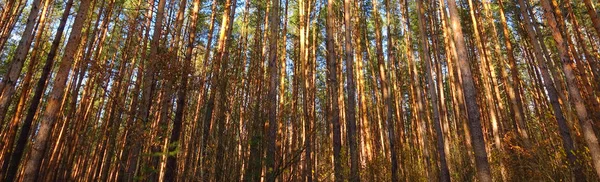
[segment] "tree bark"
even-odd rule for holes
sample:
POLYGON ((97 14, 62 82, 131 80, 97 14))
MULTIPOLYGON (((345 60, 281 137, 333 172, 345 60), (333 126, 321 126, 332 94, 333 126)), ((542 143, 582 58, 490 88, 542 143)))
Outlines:
POLYGON ((503 0, 499 0, 499 9, 502 31, 504 36, 504 40, 508 62, 511 74, 512 82, 512 86, 508 87, 507 94, 509 97, 511 108, 513 114, 511 115, 515 123, 516 128, 515 128, 523 140, 527 142, 529 140, 529 136, 527 132, 527 125, 525 122, 525 114, 523 108, 523 102, 519 93, 520 85, 521 81, 511 41, 510 40, 510 34, 508 26, 504 12, 503 0))
POLYGON ((349 181, 360 181, 359 161, 358 144, 357 140, 356 123, 355 109, 356 101, 355 86, 354 75, 354 71, 352 71, 354 67, 354 52, 352 42, 352 2, 349 0, 344 0, 344 16, 345 38, 345 53, 346 69, 350 71, 346 71, 346 89, 348 94, 347 98, 346 109, 347 135, 349 147, 350 161, 351 166, 350 172, 349 181))
POLYGON ((462 79, 462 84, 464 92, 464 96, 467 106, 468 120, 472 143, 475 156, 477 172, 477 178, 483 182, 491 182, 492 180, 491 173, 481 126, 479 106, 476 97, 477 92, 471 72, 470 68, 470 64, 468 61, 468 57, 459 16, 455 0, 447 0, 450 16, 450 23, 453 34, 453 38, 455 43, 458 60, 458 67, 459 67, 462 79))
MULTIPOLYGON (((598 143, 598 139, 592 127, 592 121, 588 114, 586 107, 583 101, 573 68, 573 62, 571 59, 571 53, 568 51, 566 42, 562 37, 563 32, 558 25, 557 20, 562 20, 562 18, 555 17, 553 8, 548 0, 541 0, 541 3, 544 10, 544 16, 548 23, 552 31, 552 35, 556 43, 556 47, 559 53, 563 71, 566 79, 570 100, 574 106, 584 138, 587 144, 592 160, 593 165, 595 169, 596 174, 600 176, 600 146, 598 143)), ((562 14, 557 15, 562 17, 562 14)))
POLYGON ((279 0, 272 0, 271 3, 269 19, 270 26, 269 41, 269 56, 268 61, 269 87, 267 98, 269 99, 268 118, 268 138, 266 160, 266 171, 267 175, 266 182, 275 182, 277 176, 280 173, 279 168, 280 163, 276 162, 278 156, 277 149, 277 131, 278 127, 277 114, 277 89, 279 76, 277 60, 279 59, 278 54, 279 22, 280 19, 279 14, 280 9, 279 0))
POLYGON ((9 69, 3 77, 0 86, 0 130, 4 124, 4 119, 8 110, 8 107, 12 101, 12 97, 15 91, 15 86, 17 83, 17 81, 20 76, 22 68, 31 46, 33 39, 34 29, 41 7, 40 7, 42 0, 34 0, 32 3, 32 7, 27 19, 26 25, 23 34, 16 49, 15 56, 9 61, 10 65, 9 69))
POLYGON ((17 137, 16 145, 10 157, 5 158, 10 160, 10 164, 7 164, 9 160, 5 160, 3 165, 3 169, 6 168, 6 172, 4 178, 5 181, 13 181, 17 174, 18 166, 21 162, 22 157, 27 141, 33 120, 40 102, 40 100, 45 89, 46 83, 53 65, 55 56, 57 55, 58 47, 61 41, 62 35, 73 3, 72 0, 68 0, 66 4, 64 11, 51 47, 46 59, 40 78, 36 84, 36 88, 30 104, 28 108, 26 116, 18 138, 17 137))
POLYGON ((547 91, 548 96, 557 122, 559 127, 559 131, 563 141, 563 147, 567 156, 567 159, 572 169, 574 177, 576 178, 576 181, 580 181, 584 180, 583 172, 580 166, 577 162, 576 156, 574 155, 575 153, 574 143, 572 139, 567 122, 563 114, 558 97, 558 94, 556 88, 552 82, 551 77, 548 71, 548 68, 544 60, 540 44, 534 30, 530 19, 531 15, 528 14, 527 9, 527 5, 524 0, 519 0, 520 11, 528 37, 532 43, 534 48, 534 55, 535 59, 539 65, 541 71, 541 75, 543 79, 543 84, 547 91))
POLYGON ((73 24, 70 36, 69 37, 59 69, 54 82, 53 88, 48 99, 48 103, 40 123, 40 127, 38 133, 35 137, 35 143, 33 144, 29 159, 24 169, 24 181, 28 182, 37 180, 42 161, 53 123, 56 121, 56 117, 58 113, 65 90, 66 83, 71 69, 72 63, 75 59, 75 54, 77 53, 81 39, 81 31, 83 27, 83 24, 87 18, 90 1, 88 0, 82 0, 80 4, 79 9, 73 24))
MULTIPOLYGON (((429 43, 426 32, 425 15, 424 17, 425 11, 422 0, 417 1, 419 28, 421 38, 422 54, 425 62, 426 68, 426 73, 428 84, 428 93, 431 100, 431 104, 433 109, 433 121, 434 127, 436 134, 438 155, 440 168, 439 175, 439 181, 450 181, 449 171, 448 169, 444 147, 445 147, 444 141, 444 137, 442 133, 440 121, 439 107, 437 97, 437 93, 433 79, 432 71, 431 58, 429 54, 429 43)), ((442 76, 440 75, 436 75, 437 77, 442 76)))
MULTIPOLYGON (((177 155, 179 148, 184 145, 179 144, 184 114, 184 110, 186 106, 187 93, 188 87, 188 82, 189 74, 193 71, 190 69, 196 34, 196 27, 198 14, 201 4, 200 0, 194 0, 191 15, 189 27, 189 33, 185 55, 183 63, 181 67, 183 70, 181 77, 181 86, 179 89, 177 97, 177 106, 173 123, 173 127, 169 142, 168 153, 165 176, 164 179, 166 181, 175 181, 177 174, 177 155)), ((184 8, 187 6, 183 6, 179 8, 184 8)))
POLYGON ((228 78, 229 56, 229 52, 228 45, 230 40, 232 27, 233 27, 232 23, 235 15, 236 3, 228 0, 225 3, 225 10, 223 13, 222 25, 219 37, 218 56, 215 62, 221 64, 217 78, 219 82, 216 86, 216 92, 219 96, 217 103, 217 112, 215 116, 217 127, 217 135, 218 143, 216 152, 215 181, 223 181, 228 178, 225 177, 224 160, 226 136, 225 122, 228 103, 227 102, 227 94, 228 78))
POLYGON ((335 16, 334 11, 334 5, 335 1, 331 0, 328 0, 327 5, 326 30, 327 64, 327 83, 329 87, 328 90, 330 106, 331 106, 330 113, 329 121, 332 125, 333 129, 333 147, 334 169, 334 175, 335 181, 339 182, 344 181, 343 169, 342 166, 343 162, 341 156, 341 134, 339 118, 339 106, 335 102, 338 97, 338 90, 337 83, 338 85, 337 74, 337 55, 335 51, 334 32, 334 21, 335 16))
MULTIPOLYGON (((8 128, 5 129, 6 131, 2 133, 2 141, 3 146, 0 146, 1 151, 0 156, 3 159, 5 159, 3 163, 7 165, 10 158, 10 152, 12 151, 12 147, 14 143, 14 138, 17 132, 19 122, 22 118, 22 113, 26 105, 26 101, 31 89, 31 83, 34 74, 36 70, 35 69, 39 62, 38 58, 42 51, 40 46, 43 45, 39 42, 43 42, 43 36, 45 33, 46 22, 46 18, 51 11, 49 6, 50 0, 45 1, 43 10, 40 19, 36 28, 35 42, 30 60, 25 77, 23 79, 21 84, 22 89, 20 94, 18 94, 19 99, 11 118, 9 123, 7 123, 8 128)), ((0 174, 6 171, 7 166, 3 165, 2 169, 0 174)), ((4 119, 0 116, 0 122, 4 119)))

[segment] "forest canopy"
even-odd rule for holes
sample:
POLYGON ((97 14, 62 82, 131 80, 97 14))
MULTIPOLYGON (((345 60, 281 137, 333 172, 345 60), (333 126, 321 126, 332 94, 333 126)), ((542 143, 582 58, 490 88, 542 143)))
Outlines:
POLYGON ((0 181, 281 181, 481 181, 600 181, 600 20, 596 0, 0 0, 0 181))

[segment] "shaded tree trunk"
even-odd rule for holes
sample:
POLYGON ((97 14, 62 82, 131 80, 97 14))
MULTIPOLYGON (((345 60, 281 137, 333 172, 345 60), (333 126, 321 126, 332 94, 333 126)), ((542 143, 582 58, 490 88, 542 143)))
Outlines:
POLYGON ((269 19, 270 26, 269 41, 269 55, 268 62, 269 86, 267 98, 269 99, 268 118, 268 136, 266 160, 266 182, 274 182, 277 176, 280 172, 279 165, 282 165, 277 162, 279 154, 277 152, 277 148, 281 145, 277 140, 277 131, 278 127, 277 114, 277 87, 279 79, 277 59, 279 59, 278 54, 279 22, 280 19, 279 14, 280 9, 279 0, 272 0, 271 3, 269 19))
POLYGON ((350 172, 349 181, 360 181, 359 173, 360 175, 359 166, 359 158, 356 125, 355 107, 356 103, 355 85, 354 76, 354 71, 352 71, 354 67, 354 49, 352 43, 352 2, 349 0, 344 0, 344 16, 345 38, 345 53, 346 71, 346 80, 346 88, 348 95, 347 97, 346 110, 347 135, 349 148, 350 160, 350 172))
MULTIPOLYGON (((423 2, 420 0, 417 1, 419 27, 421 39, 422 53, 425 63, 426 67, 426 73, 428 84, 428 93, 431 100, 433 111, 433 121, 434 127, 436 134, 438 155, 439 159, 439 181, 450 181, 450 177, 446 159, 444 139, 441 128, 441 123, 439 111, 437 93, 433 79, 432 71, 431 58, 429 54, 429 44, 427 38, 427 34, 424 13, 425 15, 425 10, 423 6, 423 2)), ((442 75, 437 75, 435 76, 439 77, 442 75)))

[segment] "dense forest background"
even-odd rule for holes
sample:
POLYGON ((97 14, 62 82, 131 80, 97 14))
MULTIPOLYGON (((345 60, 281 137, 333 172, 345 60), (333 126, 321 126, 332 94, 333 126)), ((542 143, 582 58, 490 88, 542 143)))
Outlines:
POLYGON ((598 181, 600 173, 600 21, 594 0, 220 0, 0 0, 0 181, 416 181, 598 181))

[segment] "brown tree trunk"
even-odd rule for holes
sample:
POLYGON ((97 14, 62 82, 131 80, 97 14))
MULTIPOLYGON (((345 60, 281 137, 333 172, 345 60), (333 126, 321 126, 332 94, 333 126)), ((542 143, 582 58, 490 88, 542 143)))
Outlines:
POLYGON ((75 55, 78 51, 79 46, 81 39, 81 31, 83 27, 83 24, 87 18, 88 10, 90 4, 90 0, 82 0, 80 4, 79 9, 73 24, 72 29, 70 34, 58 72, 54 81, 54 85, 49 97, 47 106, 40 123, 40 127, 36 136, 35 137, 35 143, 33 144, 29 159, 24 169, 24 181, 36 181, 40 170, 42 158, 44 154, 53 123, 56 121, 56 117, 58 113, 65 90, 65 86, 71 69, 72 64, 75 59, 75 55))
POLYGON ((338 97, 338 90, 337 83, 338 85, 337 70, 337 55, 335 51, 334 32, 334 20, 335 16, 333 7, 335 2, 332 0, 328 0, 327 5, 326 30, 327 64, 327 75, 328 95, 331 108, 330 109, 329 118, 328 116, 329 121, 332 125, 333 133, 333 145, 334 175, 335 181, 340 182, 344 180, 342 164, 346 162, 343 162, 341 156, 341 134, 339 118, 339 106, 335 102, 338 97))
MULTIPOLYGON (((208 137, 213 116, 216 94, 222 94, 221 98, 225 98, 226 93, 227 79, 223 77, 226 73, 229 59, 222 59, 228 55, 226 44, 230 31, 232 18, 230 16, 231 9, 231 4, 230 0, 227 0, 222 17, 222 24, 219 35, 217 53, 213 62, 212 77, 210 81, 210 84, 212 88, 207 102, 204 120, 203 152, 203 156, 204 160, 209 160, 208 157, 204 151, 208 142, 208 137)), ((209 171, 208 166, 203 166, 204 170, 204 179, 210 179, 208 175, 209 171)), ((219 118, 221 113, 225 114, 225 111, 218 111, 215 117, 220 120, 225 118, 219 118)), ((225 105, 225 103, 217 103, 218 110, 221 105, 225 105)), ((217 126, 219 131, 225 131, 224 128, 217 126)), ((218 180, 222 176, 218 175, 215 179, 218 180)), ((221 132, 216 133, 221 136, 221 132)), ((222 141, 217 145, 222 145, 222 141)), ((221 100, 219 101, 223 102, 226 100, 221 100)), ((218 165, 223 165, 221 164, 215 163, 218 165)), ((222 123, 216 123, 220 125, 222 123)), ((217 169, 218 171, 223 169, 217 169)), ((222 124, 224 125, 224 120, 222 124)))
MULTIPOLYGON (((428 83, 428 93, 431 100, 431 104, 433 109, 433 122, 436 134, 438 155, 440 168, 439 175, 439 181, 450 181, 449 171, 448 169, 444 147, 444 139, 441 128, 439 111, 437 93, 433 79, 432 71, 431 58, 429 54, 429 42, 427 36, 425 20, 425 10, 423 6, 423 2, 420 0, 417 3, 419 25, 419 29, 421 38, 422 53, 426 67, 425 69, 428 83)), ((442 76, 440 75, 436 75, 437 77, 442 76)))
MULTIPOLYGON (((4 47, 10 36, 18 20, 22 14, 26 6, 25 5, 26 1, 20 0, 19 1, 19 2, 16 6, 12 4, 11 9, 6 10, 6 14, 2 17, 3 22, 0 25, 4 27, 0 29, 0 51, 4 50, 4 47)), ((0 82, 0 88, 3 88, 3 82, 0 82)))
MULTIPOLYGON (((45 3, 43 11, 35 31, 37 32, 35 36, 35 42, 30 60, 25 77, 23 78, 21 86, 22 87, 21 92, 18 97, 19 99, 12 117, 7 125, 6 131, 1 134, 2 138, 3 146, 0 146, 1 151, 0 154, 0 158, 4 159, 4 163, 7 164, 10 159, 10 152, 12 151, 12 147, 14 143, 14 138, 17 132, 17 130, 23 111, 26 106, 26 100, 29 95, 31 87, 31 82, 34 76, 35 68, 38 64, 39 60, 39 55, 42 52, 40 47, 43 40, 43 36, 45 32, 46 21, 45 21, 49 11, 49 6, 50 0, 44 2, 45 3)), ((2 171, 6 171, 6 166, 2 166, 2 171)), ((0 117, 0 121, 3 120, 1 115, 0 117)))
POLYGON ((476 96, 477 90, 474 83, 470 68, 470 64, 468 61, 468 57, 459 16, 455 1, 456 0, 448 0, 448 6, 450 14, 450 23, 453 33, 453 38, 455 43, 458 60, 458 67, 459 67, 462 79, 462 84, 464 91, 464 97, 466 102, 468 115, 468 120, 472 143, 475 156, 477 172, 477 178, 483 182, 488 182, 492 181, 491 173, 481 126, 480 117, 479 105, 478 105, 476 96))
POLYGON ((228 104, 226 99, 227 97, 228 76, 229 58, 229 54, 228 45, 230 40, 233 20, 235 15, 236 3, 232 3, 231 0, 227 0, 225 3, 225 10, 223 13, 222 25, 219 37, 218 56, 214 63, 221 63, 217 78, 218 82, 216 86, 216 94, 220 94, 217 103, 217 112, 215 115, 215 121, 217 125, 217 137, 218 141, 216 152, 215 181, 223 181, 225 178, 224 159, 226 141, 225 116, 228 104))
POLYGON ((9 61, 10 65, 0 84, 0 130, 4 124, 4 119, 8 110, 8 106, 10 105, 17 81, 21 74, 22 68, 31 46, 33 40, 34 28, 36 24, 36 20, 41 8, 46 8, 49 3, 45 3, 45 7, 40 7, 42 0, 36 0, 32 2, 32 7, 27 19, 26 25, 23 34, 16 49, 16 52, 13 58, 9 61))
POLYGON ((277 141, 277 131, 278 127, 277 114, 277 89, 279 76, 277 60, 279 59, 278 54, 279 22, 280 19, 279 14, 280 9, 279 0, 272 0, 271 2, 269 20, 270 25, 269 42, 268 75, 269 73, 269 87, 267 97, 269 99, 268 116, 268 127, 266 163, 266 182, 275 182, 277 176, 280 173, 279 168, 280 163, 276 161, 278 156, 277 149, 280 145, 277 141))
MULTIPOLYGON (((262 142, 263 134, 264 122, 259 119, 263 113, 260 110, 261 95, 262 87, 261 88, 262 80, 262 76, 259 76, 262 71, 261 63, 262 58, 260 54, 259 55, 262 38, 260 35, 262 31, 260 23, 257 23, 255 28, 253 48, 251 51, 250 67, 248 72, 249 76, 249 90, 257 90, 249 92, 250 98, 248 103, 251 103, 252 119, 249 119, 248 140, 250 152, 249 153, 249 159, 244 176, 244 181, 259 181, 262 170, 262 160, 263 146, 262 142)), ((256 20, 258 21, 262 19, 263 7, 258 4, 256 14, 256 20)), ((294 100, 297 100, 297 88, 297 78, 295 78, 294 81, 294 100)), ((293 74, 297 77, 299 75, 297 74, 293 74)), ((294 109, 295 105, 292 106, 294 109)))
MULTIPOLYGON (((583 101, 573 68, 573 62, 571 59, 571 53, 568 51, 566 43, 563 38, 563 31, 560 30, 557 20, 562 20, 562 18, 556 18, 554 13, 553 8, 548 0, 541 0, 541 3, 544 10, 544 16, 548 23, 552 31, 552 35, 556 43, 556 46, 558 50, 562 64, 562 69, 564 73, 571 102, 574 106, 578 117, 580 126, 583 132, 583 135, 589 149, 590 154, 592 158, 592 162, 595 169, 596 174, 600 176, 600 146, 598 143, 598 139, 592 127, 592 121, 588 114, 586 107, 583 101)), ((562 17, 562 14, 557 15, 562 17)))
POLYGON ((352 181, 360 181, 359 160, 358 147, 356 127, 355 107, 356 103, 355 85, 354 76, 354 71, 352 71, 354 67, 354 51, 352 43, 352 7, 353 3, 349 0, 344 0, 344 23, 345 31, 345 53, 346 69, 351 71, 346 71, 346 89, 348 94, 346 106, 347 137, 349 146, 350 162, 351 166, 349 180, 352 181))
MULTIPOLYGON (((4 181, 13 181, 17 175, 18 167, 21 162, 22 156, 26 145, 28 141, 29 134, 33 121, 35 115, 45 88, 47 80, 54 62, 54 59, 57 54, 58 47, 61 41, 61 39, 73 2, 70 0, 66 4, 65 9, 62 15, 56 34, 49 52, 46 58, 46 61, 39 80, 36 84, 36 88, 29 107, 28 106, 27 114, 25 119, 15 146, 14 151, 10 157, 10 161, 6 159, 3 163, 3 169, 6 169, 6 173, 4 173, 4 181)), ((7 154, 7 159, 9 159, 7 154)))
MULTIPOLYGON (((513 50, 512 44, 510 40, 510 34, 504 13, 503 0, 498 1, 500 7, 499 8, 502 31, 504 36, 504 40, 505 46, 507 50, 506 52, 508 60, 508 64, 510 69, 512 81, 512 86, 507 86, 507 94, 509 98, 512 118, 515 122, 516 130, 522 138, 522 139, 528 143, 529 137, 527 130, 527 125, 525 122, 525 114, 523 108, 523 102, 519 93, 520 84, 521 80, 519 76, 519 72, 513 50)), ((505 73, 505 71, 502 72, 505 73)))
POLYGON ((582 181, 583 176, 583 172, 580 166, 576 161, 575 150, 572 138, 565 118, 564 117, 558 98, 557 90, 552 82, 545 61, 543 60, 541 47, 530 20, 531 15, 528 14, 527 10, 527 6, 524 0, 519 0, 520 10, 521 14, 524 24, 526 32, 529 38, 533 45, 535 53, 534 56, 538 63, 540 67, 541 73, 543 80, 543 84, 547 91, 548 96, 553 109, 556 120, 559 126, 559 130, 563 141, 563 147, 567 156, 568 162, 572 169, 573 174, 577 181, 582 181))
MULTIPOLYGON (((138 107, 139 122, 136 123, 143 125, 138 133, 137 140, 134 144, 132 152, 134 156, 139 156, 141 152, 144 152, 145 143, 150 142, 153 137, 142 138, 143 133, 147 132, 146 129, 151 127, 150 118, 150 114, 156 81, 156 67, 159 61, 160 41, 162 35, 165 4, 166 4, 166 0, 159 0, 156 12, 156 17, 153 29, 152 39, 150 43, 150 54, 141 56, 145 57, 146 62, 143 69, 143 75, 142 82, 143 84, 141 96, 141 102, 138 107)), ((151 12, 154 5, 154 1, 151 1, 149 9, 148 16, 151 20, 151 12)), ((137 168, 137 162, 131 162, 130 165, 136 166, 129 169, 129 170, 135 172, 137 168)), ((155 173, 150 174, 150 178, 157 181, 155 173)), ((142 164, 146 164, 143 160, 142 164)), ((148 164, 152 166, 152 163, 148 164)), ((157 156, 152 157, 153 159, 157 156)))
MULTIPOLYGON (((183 63, 181 67, 183 70, 181 77, 181 85, 178 92, 177 99, 177 106, 173 123, 173 127, 169 142, 168 153, 165 176, 164 179, 166 181, 175 181, 178 173, 176 169, 177 167, 177 150, 184 145, 179 144, 180 137, 186 103, 188 80, 189 75, 192 71, 190 69, 192 56, 196 34, 196 27, 198 14, 200 7, 200 0, 194 0, 193 3, 193 9, 192 9, 189 27, 189 34, 183 63)), ((185 2, 184 5, 179 8, 185 9, 185 2)))
POLYGON ((598 37, 599 36, 600 38, 600 19, 597 14, 596 9, 595 11, 594 5, 591 0, 583 0, 584 3, 587 10, 588 15, 589 15, 592 22, 592 24, 596 31, 598 37))

